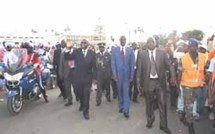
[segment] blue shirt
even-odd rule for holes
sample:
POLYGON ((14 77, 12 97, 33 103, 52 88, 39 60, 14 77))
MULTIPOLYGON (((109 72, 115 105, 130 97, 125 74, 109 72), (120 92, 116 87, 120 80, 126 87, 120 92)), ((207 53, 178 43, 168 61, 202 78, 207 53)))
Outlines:
POLYGON ((213 72, 214 68, 215 60, 215 58, 213 58, 210 63, 208 70, 208 72, 213 72))

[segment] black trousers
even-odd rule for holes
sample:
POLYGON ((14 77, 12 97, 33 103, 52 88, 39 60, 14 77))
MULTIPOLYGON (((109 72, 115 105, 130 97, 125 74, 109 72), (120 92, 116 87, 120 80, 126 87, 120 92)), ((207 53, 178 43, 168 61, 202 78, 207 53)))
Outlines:
POLYGON ((67 77, 64 78, 64 83, 66 94, 66 96, 68 100, 68 102, 72 102, 72 86, 74 90, 74 69, 69 69, 71 70, 67 73, 69 73, 67 77))
POLYGON ((130 85, 129 89, 130 87, 129 94, 130 99, 131 101, 133 97, 133 100, 137 100, 138 92, 138 90, 136 78, 136 69, 134 73, 134 78, 132 82, 131 81, 130 85))
POLYGON ((78 95, 80 99, 80 106, 83 110, 83 112, 84 114, 89 113, 90 103, 89 104, 90 98, 90 94, 92 83, 92 81, 84 83, 76 83, 76 87, 78 91, 78 95))
POLYGON ((115 80, 111 79, 111 83, 113 94, 113 95, 115 98, 118 94, 117 88, 117 84, 115 80))
POLYGON ((64 85, 63 80, 61 80, 58 73, 57 74, 57 84, 60 90, 61 94, 63 97, 64 98, 66 98, 66 94, 64 85))
POLYGON ((164 127, 165 129, 167 126, 167 116, 166 99, 166 89, 161 88, 161 87, 158 80, 150 80, 149 83, 149 90, 148 88, 146 92, 145 90, 145 94, 146 110, 147 122, 149 123, 153 123, 155 119, 154 113, 155 107, 155 105, 158 105, 158 107, 160 115, 160 127, 164 127))

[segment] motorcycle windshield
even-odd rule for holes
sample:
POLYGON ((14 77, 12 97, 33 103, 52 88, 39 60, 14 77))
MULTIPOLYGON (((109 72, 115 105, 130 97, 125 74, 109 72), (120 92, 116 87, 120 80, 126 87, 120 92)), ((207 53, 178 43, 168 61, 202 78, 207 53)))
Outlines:
POLYGON ((22 71, 24 68, 26 64, 27 58, 28 57, 26 49, 23 49, 15 48, 13 49, 9 52, 5 52, 4 57, 4 62, 6 69, 7 72, 11 74, 14 74, 22 71))

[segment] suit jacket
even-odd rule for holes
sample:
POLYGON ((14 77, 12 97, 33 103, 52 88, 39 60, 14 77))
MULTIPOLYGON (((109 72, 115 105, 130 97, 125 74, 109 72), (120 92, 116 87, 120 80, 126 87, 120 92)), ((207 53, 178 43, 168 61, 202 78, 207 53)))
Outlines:
MULTIPOLYGON (((141 86, 145 92, 146 91, 149 90, 150 72, 150 59, 148 50, 144 50, 146 51, 139 52, 137 62, 137 84, 141 86)), ((155 58, 156 66, 158 77, 159 82, 163 90, 166 90, 166 71, 169 70, 170 72, 171 77, 175 77, 174 67, 173 67, 168 59, 166 52, 162 50, 158 49, 156 49, 156 56, 155 58)))
MULTIPOLYGON (((59 73, 60 79, 64 80, 62 79, 68 79, 68 78, 70 79, 72 78, 69 78, 71 69, 68 63, 68 59, 63 58, 65 57, 64 54, 65 56, 65 52, 63 52, 60 56, 59 71, 59 73)), ((74 65, 74 61, 73 59, 73 63, 74 65)))
POLYGON ((68 59, 74 59, 76 68, 75 67, 74 76, 74 81, 78 83, 78 84, 82 83, 85 84, 90 82, 91 83, 92 83, 92 79, 96 79, 96 57, 95 52, 89 49, 85 57, 84 56, 81 48, 74 50, 73 54, 65 53, 65 58, 68 59))
POLYGON ((103 56, 101 53, 102 52, 98 52, 96 55, 96 61, 97 75, 97 79, 103 77, 107 78, 111 78, 111 58, 110 53, 106 52, 105 51, 103 56))
POLYGON ((125 47, 125 55, 124 60, 122 59, 121 54, 120 46, 117 46, 112 49, 111 57, 111 61, 112 71, 113 76, 118 76, 116 77, 120 80, 128 80, 134 76, 134 71, 135 59, 133 50, 129 47, 125 47))
POLYGON ((53 61, 53 65, 56 70, 58 70, 60 65, 60 61, 61 53, 62 50, 60 49, 56 49, 54 52, 53 61))

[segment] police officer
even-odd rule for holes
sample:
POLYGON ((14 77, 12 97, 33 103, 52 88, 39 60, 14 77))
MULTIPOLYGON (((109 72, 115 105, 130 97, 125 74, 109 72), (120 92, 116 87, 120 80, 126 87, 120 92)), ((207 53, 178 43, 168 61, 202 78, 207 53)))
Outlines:
POLYGON ((189 134, 195 134, 195 132, 193 124, 193 114, 192 109, 193 111, 194 102, 196 98, 196 91, 200 90, 198 89, 204 86, 204 72, 206 57, 204 54, 198 52, 198 40, 191 38, 188 42, 188 53, 182 56, 178 66, 179 74, 179 82, 182 88, 183 88, 183 92, 185 107, 185 112, 184 119, 185 117, 184 123, 188 125, 188 128, 189 134))
POLYGON ((27 63, 32 63, 35 69, 37 77, 37 81, 39 85, 41 92, 42 93, 46 103, 48 103, 48 97, 46 93, 46 91, 42 83, 41 72, 40 65, 41 63, 39 55, 33 51, 33 47, 31 46, 29 42, 24 42, 22 48, 26 48, 27 50, 28 56, 26 64, 27 63))
POLYGON ((111 74, 111 58, 110 53, 106 52, 105 49, 105 45, 107 45, 103 42, 99 43, 98 42, 99 51, 96 55, 96 59, 97 73, 97 81, 98 87, 96 97, 96 106, 100 106, 100 105, 102 101, 102 91, 105 90, 106 92, 106 98, 109 103, 111 101, 110 96, 110 90, 111 74))

